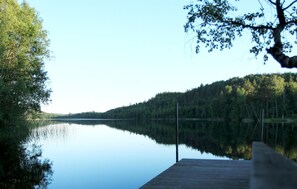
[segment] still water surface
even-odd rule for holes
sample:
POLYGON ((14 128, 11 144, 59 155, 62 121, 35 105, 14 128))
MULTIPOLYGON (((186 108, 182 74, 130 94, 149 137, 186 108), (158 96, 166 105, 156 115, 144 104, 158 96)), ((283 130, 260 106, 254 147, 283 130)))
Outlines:
MULTIPOLYGON (((76 123, 52 123, 42 127, 35 128, 32 133, 30 142, 41 146, 42 154, 42 158, 49 159, 52 163, 52 171, 53 169, 52 182, 47 187, 51 189, 70 188, 86 188, 90 189, 95 188, 102 188, 106 189, 111 188, 130 188, 128 189, 138 188, 163 171, 175 163, 175 145, 165 141, 161 144, 146 135, 111 127, 107 124, 97 123, 84 124, 76 123)), ((188 147, 184 144, 179 144, 179 155, 180 159, 185 158, 208 159, 228 159, 227 157, 221 156, 217 156, 188 147)))

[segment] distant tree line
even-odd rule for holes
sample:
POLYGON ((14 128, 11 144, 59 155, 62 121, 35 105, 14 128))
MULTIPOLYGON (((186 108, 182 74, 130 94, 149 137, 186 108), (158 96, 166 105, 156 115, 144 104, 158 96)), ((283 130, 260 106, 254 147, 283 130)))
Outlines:
POLYGON ((225 81, 218 81, 211 84, 201 85, 197 88, 182 93, 174 92, 176 93, 167 92, 158 94, 154 97, 147 101, 128 106, 113 109, 103 113, 89 112, 69 115, 65 117, 80 118, 94 118, 117 119, 134 119, 138 120, 147 119, 174 119, 176 115, 176 103, 179 102, 179 118, 211 119, 238 120, 248 119, 253 120, 260 119, 261 111, 264 110, 266 118, 272 119, 293 118, 297 118, 297 74, 293 73, 285 73, 283 74, 261 74, 249 75, 242 78, 235 77, 225 81))
POLYGON ((209 85, 201 86, 185 93, 178 99, 182 107, 180 111, 182 117, 207 118, 220 118, 232 120, 236 119, 241 120, 245 118, 252 119, 260 119, 261 111, 264 110, 266 118, 291 118, 296 116, 297 110, 297 74, 289 73, 283 74, 263 74, 249 75, 242 78, 235 77, 226 81, 219 81, 209 85))

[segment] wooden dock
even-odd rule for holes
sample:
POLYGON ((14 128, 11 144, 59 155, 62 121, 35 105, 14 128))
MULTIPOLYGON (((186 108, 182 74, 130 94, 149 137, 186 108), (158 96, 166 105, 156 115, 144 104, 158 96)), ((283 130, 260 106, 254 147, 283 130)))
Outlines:
POLYGON ((221 160, 205 160, 187 159, 183 159, 178 162, 162 173, 140 188, 142 189, 153 188, 199 188, 203 189, 214 188, 231 189, 244 188, 248 188, 249 182, 249 176, 252 163, 251 161, 243 161, 221 160))
POLYGON ((187 159, 183 159, 178 162, 162 173, 140 188, 142 189, 161 188, 192 188, 211 189, 215 188, 228 189, 248 188, 249 182, 249 175, 252 163, 249 161, 243 161, 221 160, 205 160, 187 159))
POLYGON ((272 188, 285 188, 289 189, 293 188, 297 188, 297 167, 295 163, 280 155, 264 144, 260 142, 253 142, 253 160, 210 160, 188 159, 183 159, 166 170, 141 187, 141 189, 154 189, 173 188, 178 189, 185 188, 189 189, 193 188, 206 189, 212 189, 216 188, 225 189, 244 189, 251 188, 249 189, 272 188))
POLYGON ((265 145, 264 143, 258 142, 254 142, 253 145, 252 158, 253 156, 253 167, 250 178, 250 188, 253 189, 269 188, 270 189, 297 189, 297 164, 281 155, 265 145))

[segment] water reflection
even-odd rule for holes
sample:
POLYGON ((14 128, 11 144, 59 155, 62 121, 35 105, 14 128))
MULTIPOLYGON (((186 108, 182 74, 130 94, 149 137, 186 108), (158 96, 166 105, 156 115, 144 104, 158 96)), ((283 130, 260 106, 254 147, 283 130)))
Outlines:
POLYGON ((263 141, 272 147, 278 152, 291 159, 297 162, 297 128, 296 123, 286 123, 288 124, 280 123, 270 123, 268 124, 264 124, 264 126, 261 138, 263 138, 263 141))
POLYGON ((29 131, 28 126, 22 126, 10 128, 1 128, 0 131, 0 188, 45 188, 51 182, 52 170, 52 164, 47 160, 41 159, 41 148, 33 143, 28 144, 29 136, 29 131))
MULTIPOLYGON (((175 162, 175 122, 156 121, 150 122, 87 120, 70 120, 63 122, 61 121, 44 124, 32 130, 30 140, 37 141, 42 146, 44 157, 49 158, 53 163, 53 171, 54 169, 53 182, 47 188, 137 188, 170 166, 175 162)), ((296 125, 276 124, 266 124, 263 129, 257 124, 243 123, 206 122, 188 121, 182 121, 179 123, 180 147, 180 157, 185 158, 208 159, 224 159, 228 158, 237 159, 251 159, 251 145, 252 141, 258 141, 262 139, 267 143, 290 158, 296 160, 296 125)))
POLYGON ((34 141, 38 140, 41 138, 46 139, 50 138, 52 140, 66 140, 69 135, 71 135, 75 134, 76 127, 70 127, 68 126, 72 124, 65 123, 55 124, 52 122, 48 122, 44 125, 40 125, 31 131, 30 138, 34 141))
MULTIPOLYGON (((87 186, 98 188, 98 186, 107 187, 136 188, 155 176, 175 162, 175 122, 156 121, 152 122, 80 120, 71 121, 42 123, 31 131, 26 127, 22 126, 13 129, 5 128, 0 129, 0 188, 44 188, 48 186, 52 188, 83 188, 87 186), (116 179, 116 182, 107 182, 112 178, 116 179), (85 171, 86 175, 78 174, 85 171), (123 183, 128 180, 132 181, 129 183, 123 183), (55 181, 50 185, 53 177, 55 181), (153 141, 157 143, 163 145, 156 145, 153 141), (45 159, 50 157, 50 161, 45 159)), ((265 124, 262 130, 261 124, 245 123, 240 123, 181 121, 179 125, 180 152, 181 157, 194 158, 221 158, 226 157, 234 159, 251 159, 251 142, 262 140, 279 152, 297 162, 297 128, 296 124, 273 123, 265 124), (190 153, 194 155, 186 157, 185 155, 190 153)))
MULTIPOLYGON (((190 147, 198 150, 203 153, 210 153, 217 156, 228 157, 234 159, 251 159, 251 143, 258 138, 257 129, 253 124, 236 124, 220 122, 207 122, 187 121, 179 122, 179 136, 180 144, 184 144, 190 147)), ((109 126, 148 136, 159 143, 166 144, 175 144, 175 129, 174 122, 153 122, 138 124, 140 123, 118 122, 109 122, 109 126)))
MULTIPOLYGON (((42 145, 43 155, 53 161, 53 171, 54 169, 53 181, 47 188, 138 188, 146 182, 175 163, 175 150, 174 145, 165 144, 158 144, 147 136, 141 134, 137 134, 132 131, 111 127, 112 123, 96 122, 89 123, 91 122, 62 123, 51 124, 47 126, 37 128, 32 131, 33 139, 38 140, 38 144, 42 145)), ((199 151, 189 148, 184 145, 180 145, 181 158, 209 158, 224 159, 220 157, 216 157, 211 154, 205 153, 201 154, 199 151)), ((113 123, 122 125, 122 123, 113 123)), ((128 122, 123 125, 129 124, 128 122)))
MULTIPOLYGON (((234 159, 251 159, 251 147, 253 141, 261 141, 261 140, 282 154, 295 161, 297 160, 297 124, 289 123, 269 123, 265 124, 263 130, 260 124, 250 123, 226 122, 182 121, 181 120, 179 128, 179 137, 180 143, 192 148, 198 150, 202 153, 210 153, 216 156, 227 157, 234 159)), ((160 144, 170 145, 175 144, 175 121, 158 121, 146 122, 124 121, 114 121, 110 120, 106 121, 102 120, 72 120, 72 123, 91 126, 98 124, 105 124, 111 127, 129 132, 146 136, 160 144)))

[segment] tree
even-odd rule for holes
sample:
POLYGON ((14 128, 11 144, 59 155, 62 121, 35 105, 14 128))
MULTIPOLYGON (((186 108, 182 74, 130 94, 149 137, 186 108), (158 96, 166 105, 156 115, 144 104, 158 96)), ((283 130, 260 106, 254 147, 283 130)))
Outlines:
POLYGON ((49 57, 50 53, 48 48, 49 42, 46 31, 42 27, 42 22, 35 10, 29 6, 26 2, 19 4, 17 0, 0 0, 0 123, 11 121, 12 119, 16 119, 32 111, 36 111, 40 110, 40 103, 45 103, 49 101, 50 94, 51 90, 46 86, 48 80, 47 73, 44 69, 44 60, 49 57))
POLYGON ((194 3, 183 7, 188 11, 187 22, 184 27, 186 32, 192 30, 196 33, 197 39, 196 53, 199 52, 201 44, 205 44, 205 46, 210 51, 217 49, 221 50, 232 47, 235 39, 249 33, 251 34, 251 39, 254 45, 249 51, 257 56, 265 49, 267 53, 264 56, 264 62, 266 62, 268 58, 267 54, 269 54, 283 67, 290 68, 297 67, 297 56, 293 56, 289 57, 287 54, 291 52, 294 43, 297 44, 297 38, 293 35, 297 35, 297 7, 296 9, 297 0, 291 0, 287 1, 283 0, 266 0, 248 1, 249 5, 244 7, 244 9, 255 7, 257 3, 259 8, 246 12, 239 9, 242 2, 239 0, 198 0, 194 3), (293 42, 288 39, 294 37, 293 42))

